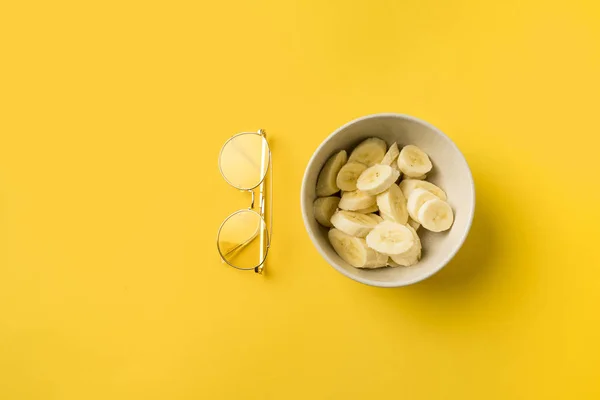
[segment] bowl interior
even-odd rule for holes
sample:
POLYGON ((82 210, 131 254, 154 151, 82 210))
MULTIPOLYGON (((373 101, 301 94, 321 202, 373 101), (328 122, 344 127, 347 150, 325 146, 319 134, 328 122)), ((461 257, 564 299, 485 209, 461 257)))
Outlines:
POLYGON ((474 210, 474 192, 472 176, 464 157, 450 139, 434 127, 415 118, 396 114, 380 114, 359 119, 344 126, 328 137, 317 150, 309 163, 304 177, 302 191, 302 206, 304 221, 310 237, 321 254, 332 266, 345 275, 360 282, 377 286, 400 286, 410 284, 424 279, 438 271, 451 259, 461 246, 469 230, 474 210), (385 268, 370 270, 355 269, 339 257, 330 244, 327 237, 327 229, 318 224, 314 217, 312 204, 315 199, 315 188, 318 175, 325 162, 335 152, 344 148, 349 153, 360 141, 373 136, 381 138, 387 142, 388 146, 394 142, 401 146, 412 144, 421 148, 429 155, 434 167, 426 179, 444 189, 448 196, 448 201, 455 213, 455 221, 450 230, 442 233, 432 233, 421 227, 418 231, 423 247, 423 256, 419 263, 411 267, 385 268))

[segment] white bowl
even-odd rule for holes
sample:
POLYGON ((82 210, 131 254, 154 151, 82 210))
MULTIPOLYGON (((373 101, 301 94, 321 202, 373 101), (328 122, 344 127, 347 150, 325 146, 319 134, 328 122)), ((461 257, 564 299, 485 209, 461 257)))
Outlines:
POLYGON ((301 206, 305 227, 314 245, 322 256, 331 266, 344 275, 359 282, 369 285, 383 287, 396 287, 412 284, 428 278, 446 265, 457 252, 465 240, 471 226, 474 213, 475 199, 474 182, 466 160, 454 143, 442 132, 428 123, 410 116, 391 113, 385 113, 366 116, 350 122, 333 132, 317 149, 310 160, 305 171, 301 191, 301 206), (423 256, 419 263, 411 267, 384 268, 368 270, 354 268, 340 258, 329 243, 326 229, 315 220, 313 210, 313 202, 316 198, 315 188, 318 175, 326 160, 337 151, 345 149, 349 154, 355 146, 368 137, 378 137, 384 139, 389 145, 396 141, 399 146, 411 144, 420 147, 429 155, 433 164, 433 169, 426 179, 444 189, 448 196, 448 201, 455 213, 455 220, 450 230, 442 233, 430 232, 421 227, 418 231, 423 247, 423 256))

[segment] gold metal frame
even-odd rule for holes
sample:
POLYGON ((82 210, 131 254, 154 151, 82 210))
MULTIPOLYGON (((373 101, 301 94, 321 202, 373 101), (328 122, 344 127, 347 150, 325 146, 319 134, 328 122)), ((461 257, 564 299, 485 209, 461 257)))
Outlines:
POLYGON ((246 209, 237 210, 228 216, 220 225, 217 235, 217 249, 223 262, 234 268, 242 270, 253 270, 257 273, 262 274, 271 244, 273 225, 273 175, 272 154, 266 137, 266 133, 262 128, 257 132, 245 132, 239 133, 233 136, 224 143, 219 154, 219 170, 222 176, 229 185, 239 190, 246 192, 250 192, 252 197, 250 206, 246 209), (240 188, 229 181, 223 172, 221 161, 221 156, 224 149, 228 143, 241 135, 259 135, 263 139, 261 151, 261 171, 265 171, 258 184, 250 188, 240 188), (248 240, 227 251, 224 255, 219 246, 219 240, 222 228, 231 217, 244 212, 250 212, 259 216, 262 222, 261 226, 257 230, 248 240), (242 268, 234 265, 228 261, 226 257, 230 254, 242 249, 257 238, 258 236, 261 244, 259 249, 261 256, 264 255, 259 264, 250 268, 242 268), (267 225, 265 218, 266 207, 265 202, 265 180, 269 174, 269 194, 269 224, 267 225), (254 210, 255 206, 255 189, 259 187, 258 212, 254 210))

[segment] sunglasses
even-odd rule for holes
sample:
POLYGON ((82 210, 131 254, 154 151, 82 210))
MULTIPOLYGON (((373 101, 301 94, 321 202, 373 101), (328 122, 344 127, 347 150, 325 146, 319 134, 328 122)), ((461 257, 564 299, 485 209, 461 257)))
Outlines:
POLYGON ((266 136, 266 132, 262 129, 257 132, 243 132, 235 135, 226 141, 221 149, 218 160, 220 173, 228 184, 241 191, 251 193, 251 202, 248 208, 238 210, 230 214, 220 225, 217 236, 217 248, 222 261, 232 267, 242 270, 253 270, 257 273, 262 274, 272 237, 272 190, 273 172, 271 152, 266 136), (267 193, 269 197, 269 209, 267 213, 265 201, 267 193), (267 192, 265 181, 269 181, 269 188, 267 192))

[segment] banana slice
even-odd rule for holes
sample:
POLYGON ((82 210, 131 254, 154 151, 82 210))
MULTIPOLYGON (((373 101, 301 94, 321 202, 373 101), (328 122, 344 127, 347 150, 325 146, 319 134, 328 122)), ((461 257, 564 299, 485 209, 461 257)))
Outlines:
POLYGON ((412 191, 418 188, 423 189, 429 191, 438 197, 442 200, 447 200, 447 196, 445 192, 441 189, 435 185, 429 182, 421 180, 409 179, 405 179, 400 182, 399 186, 403 193, 406 198, 408 199, 412 191))
POLYGON ((367 245, 371 248, 381 253, 391 255, 396 255, 405 253, 413 247, 414 243, 414 238, 411 232, 407 226, 390 221, 383 221, 375 226, 368 234, 366 237, 367 245))
POLYGON ((448 203, 439 199, 433 199, 424 203, 420 209, 418 215, 418 219, 424 228, 434 232, 441 232, 449 229, 453 223, 454 218, 452 209, 448 203))
POLYGON ((364 237, 378 224, 377 220, 373 219, 370 215, 358 213, 353 211, 343 211, 343 210, 335 213, 331 218, 331 222, 334 227, 349 235, 357 237, 364 237))
POLYGON ((397 163, 402 173, 409 177, 418 177, 427 174, 432 168, 432 164, 427 154, 425 153, 418 147, 413 145, 407 145, 402 148, 398 157, 397 163))
POLYGON ((407 224, 408 218, 408 214, 406 206, 407 201, 397 184, 392 184, 389 189, 376 196, 377 206, 379 207, 380 215, 386 220, 390 220, 402 224, 407 224))
POLYGON ((365 140, 358 145, 350 154, 349 161, 354 161, 362 163, 370 167, 380 162, 384 157, 386 152, 387 144, 381 139, 373 137, 365 140))
POLYGON ((314 209, 314 214, 317 221, 322 225, 330 228, 333 226, 330 221, 331 217, 335 212, 339 204, 340 198, 332 196, 330 197, 326 197, 318 198, 314 201, 313 205, 314 209))
POLYGON ((416 231, 419 229, 420 225, 420 223, 416 221, 409 217, 408 220, 407 225, 411 227, 416 231))
POLYGON ((390 147, 384 158, 380 164, 389 165, 398 172, 398 178, 397 178, 396 182, 400 181, 402 174, 398 166, 397 160, 399 153, 399 151, 397 143, 393 143, 390 147), (389 164, 388 162, 391 158, 391 162, 389 164))
POLYGON ((365 239, 357 238, 349 235, 335 228, 329 231, 328 236, 330 243, 338 255, 345 261, 352 266, 358 268, 376 268, 386 266, 388 260, 388 256, 379 253, 367 246, 365 239))
POLYGON ((393 166, 391 165, 395 164, 397 165, 397 163, 394 163, 399 155, 399 150, 398 146, 396 142, 394 142, 390 147, 384 157, 381 161, 380 164, 393 166))
POLYGON ((375 213, 376 212, 380 210, 376 204, 375 205, 363 209, 357 210, 355 211, 357 212, 365 214, 375 213))
POLYGON ((345 150, 342 150, 329 158, 320 172, 318 178, 316 188, 316 193, 317 197, 323 197, 330 196, 336 193, 340 190, 336 183, 337 176, 342 166, 346 163, 348 158, 345 150))
POLYGON ((343 166, 339 172, 336 179, 336 183, 337 187, 343 191, 352 191, 357 189, 356 183, 360 175, 367 169, 366 165, 358 162, 350 161, 343 166))
POLYGON ((359 190, 348 192, 343 192, 338 207, 343 210, 355 211, 365 209, 376 205, 376 198, 363 192, 359 190))
POLYGON ((391 167, 399 173, 397 183, 402 177, 402 173, 399 168, 396 161, 391 164, 391 167))
POLYGON ((388 189, 391 185, 395 183, 399 176, 399 173, 390 166, 378 164, 368 168, 362 173, 358 179, 357 184, 358 189, 370 195, 376 195, 388 189))
POLYGON ((422 207, 424 203, 430 200, 440 199, 432 193, 426 190, 417 188, 410 193, 407 203, 407 209, 409 214, 412 219, 421 222, 418 218, 420 208, 422 207))
MULTIPOLYGON (((408 226, 408 228, 411 232, 413 236, 414 242, 413 246, 407 252, 403 254, 390 256, 391 261, 398 266, 411 266, 417 263, 421 258, 422 251, 422 247, 420 239, 416 231, 412 227, 408 226)), ((388 265, 390 262, 388 259, 388 265)))

